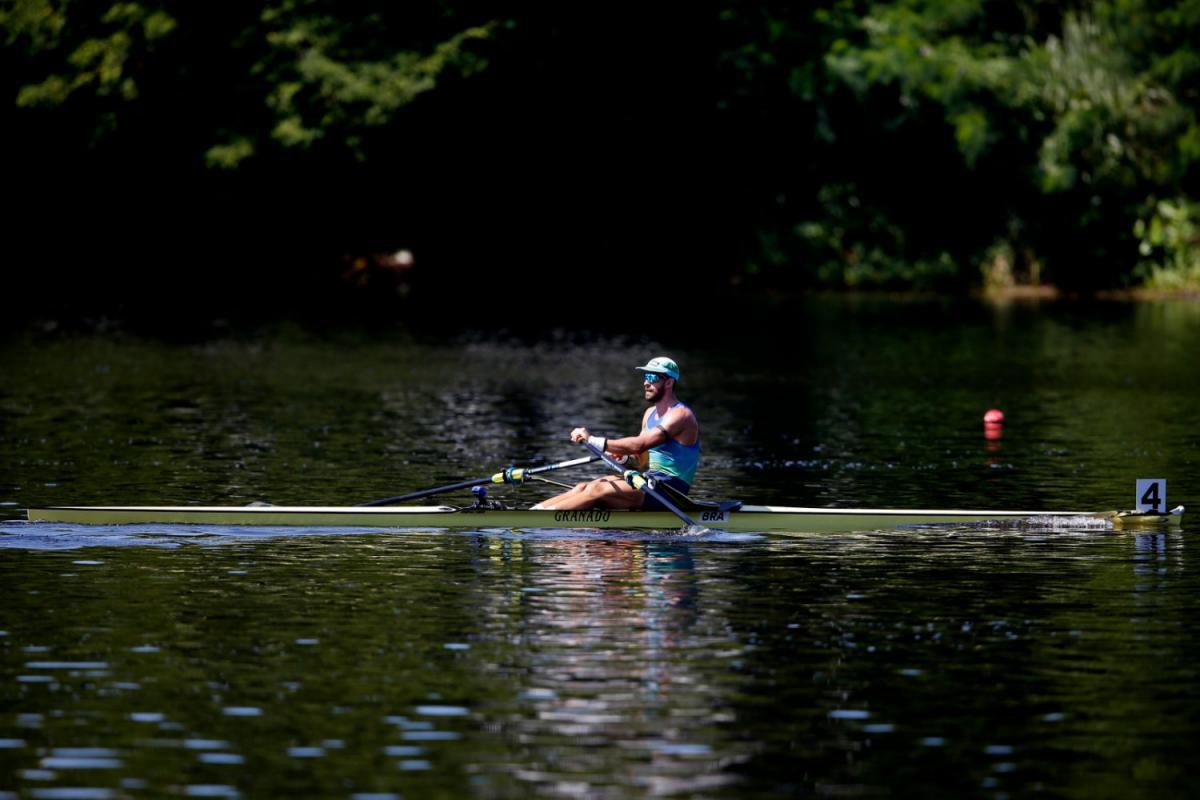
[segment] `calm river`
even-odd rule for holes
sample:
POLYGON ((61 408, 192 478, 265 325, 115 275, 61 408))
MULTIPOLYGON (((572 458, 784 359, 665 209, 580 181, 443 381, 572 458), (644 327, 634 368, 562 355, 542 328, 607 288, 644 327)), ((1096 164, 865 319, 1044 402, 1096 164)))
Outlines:
MULTIPOLYGON (((683 367, 679 391, 702 420, 704 459, 695 494, 778 504, 854 507, 1102 509, 1133 506, 1136 477, 1166 477, 1170 504, 1193 504, 1200 480, 1200 303, 1010 305, 779 298, 736 309, 719 307, 657 339, 641 330, 319 331, 282 325, 166 341, 126 331, 80 334, 45 328, 0 337, 0 800, 189 797, 412 798, 910 796, 1153 798, 1200 792, 1192 763, 1200 723, 1200 523, 1137 534, 1098 529, 929 528, 819 536, 525 531, 235 530, 181 526, 91 528, 24 523, 20 508, 42 504, 347 504, 581 454, 565 437, 575 424, 617 436, 634 432, 642 406, 637 365, 666 352, 683 367), (999 438, 985 438, 982 414, 999 407, 1009 420, 999 438)), ((525 486, 512 499, 531 503, 551 490, 525 486)), ((647 309, 648 328, 669 317, 647 309)), ((563 479, 603 474, 585 466, 563 479)))

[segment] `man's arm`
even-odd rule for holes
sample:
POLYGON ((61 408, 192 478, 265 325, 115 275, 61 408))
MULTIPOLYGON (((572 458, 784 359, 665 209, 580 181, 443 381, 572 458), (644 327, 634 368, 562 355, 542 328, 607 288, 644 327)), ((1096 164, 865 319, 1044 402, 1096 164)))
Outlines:
POLYGON ((663 441, 667 439, 673 439, 686 446, 690 446, 698 440, 698 424, 694 415, 690 409, 682 406, 677 406, 669 411, 663 419, 660 425, 666 432, 663 441))
POLYGON ((616 455, 636 455, 647 451, 667 441, 668 436, 658 427, 635 436, 612 439, 608 439, 605 447, 606 451, 616 455))
MULTIPOLYGON (((695 419, 693 414, 685 408, 671 409, 659 425, 636 436, 608 439, 603 444, 603 449, 615 455, 623 455, 640 454, 664 443, 671 437, 689 445, 695 441, 695 419)), ((571 434, 572 441, 581 441, 590 437, 590 432, 585 428, 577 428, 571 434)), ((643 425, 650 412, 649 408, 643 419, 643 425)), ((602 445, 598 442, 594 442, 598 446, 602 445)))

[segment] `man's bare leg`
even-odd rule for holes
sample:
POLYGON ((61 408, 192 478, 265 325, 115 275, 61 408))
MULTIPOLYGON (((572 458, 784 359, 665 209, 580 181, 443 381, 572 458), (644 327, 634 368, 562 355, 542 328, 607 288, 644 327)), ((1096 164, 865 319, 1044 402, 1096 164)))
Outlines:
POLYGON ((568 491, 552 497, 538 503, 531 507, 532 510, 549 510, 559 508, 559 503, 568 502, 585 491, 590 482, 580 482, 568 491))
POLYGON ((584 510, 597 509, 630 510, 641 508, 644 501, 644 493, 631 486, 620 477, 613 476, 598 479, 578 485, 569 491, 535 505, 534 509, 553 510, 584 510))

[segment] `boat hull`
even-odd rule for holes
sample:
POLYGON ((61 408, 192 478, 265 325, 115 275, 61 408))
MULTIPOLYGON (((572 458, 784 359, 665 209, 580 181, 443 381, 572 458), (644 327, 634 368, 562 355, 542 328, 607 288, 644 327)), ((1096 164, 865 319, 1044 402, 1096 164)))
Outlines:
MULTIPOLYGON (((146 524, 188 524, 269 527, 283 526, 336 527, 515 529, 540 528, 575 528, 668 530, 680 528, 680 519, 667 512, 618 511, 599 510, 583 511, 464 509, 451 506, 398 507, 180 506, 63 506, 27 509, 30 521, 109 525, 146 524)), ((875 530, 918 525, 1029 521, 1035 524, 1044 519, 1049 524, 1068 522, 1067 518, 1094 519, 1110 520, 1115 527, 1178 522, 1183 508, 1172 514, 1136 519, 1113 512, 1047 512, 1023 511, 840 509, 750 505, 734 511, 698 510, 689 512, 698 524, 714 529, 743 532, 822 533, 875 530)))

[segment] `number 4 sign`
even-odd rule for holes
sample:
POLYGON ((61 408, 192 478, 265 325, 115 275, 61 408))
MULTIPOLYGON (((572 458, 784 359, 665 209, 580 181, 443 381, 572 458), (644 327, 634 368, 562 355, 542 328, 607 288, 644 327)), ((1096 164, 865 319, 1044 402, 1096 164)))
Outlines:
POLYGON ((1166 513, 1166 479, 1137 479, 1136 484, 1135 507, 1137 511, 1145 512, 1166 513))

